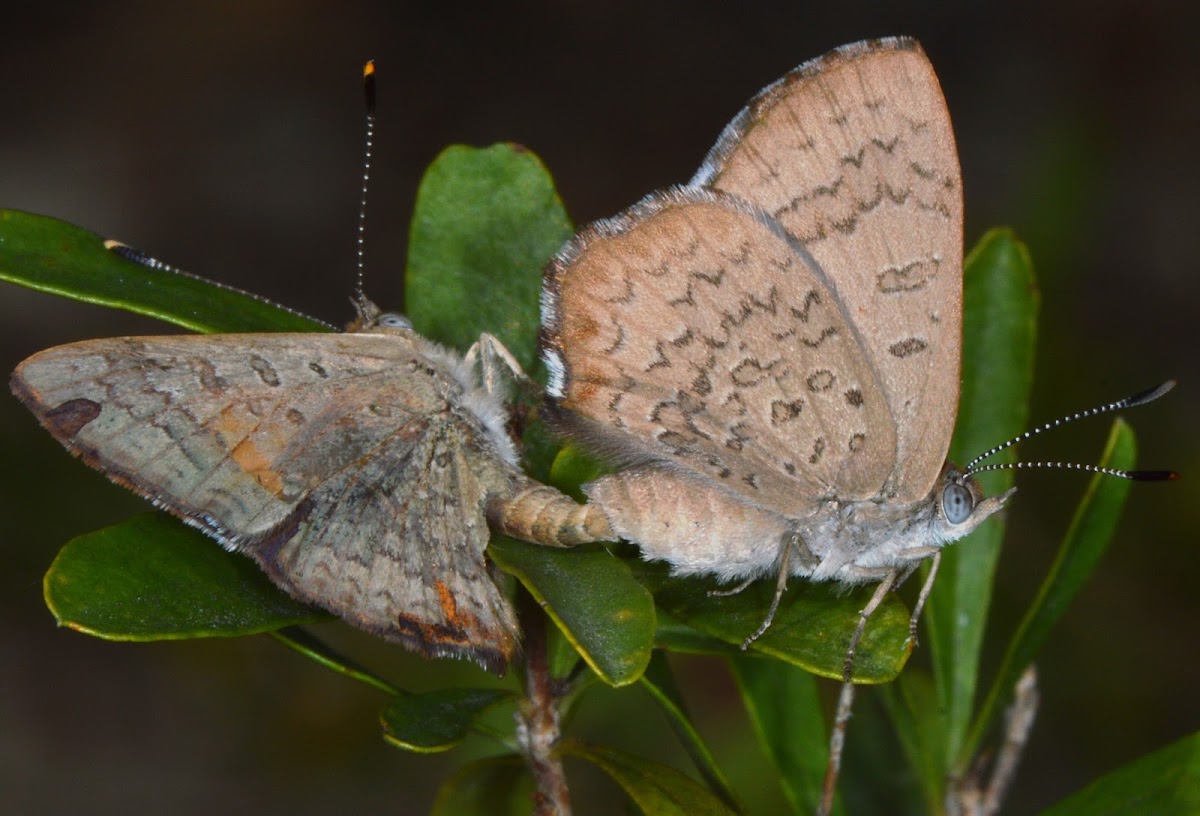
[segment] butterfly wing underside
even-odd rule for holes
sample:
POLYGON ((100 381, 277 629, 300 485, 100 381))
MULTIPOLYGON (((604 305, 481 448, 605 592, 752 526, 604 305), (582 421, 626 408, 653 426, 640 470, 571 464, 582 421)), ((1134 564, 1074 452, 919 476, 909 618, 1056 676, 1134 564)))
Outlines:
POLYGON ((484 514, 488 498, 510 490, 514 471, 492 452, 477 421, 456 403, 458 384, 407 334, 288 335, 272 334, 126 338, 86 341, 46 350, 24 361, 13 374, 13 389, 49 431, 82 460, 256 561, 292 596, 327 608, 364 628, 428 655, 450 654, 469 657, 500 671, 516 648, 516 625, 511 607, 490 577, 484 555, 489 533, 484 514))
POLYGON ((574 430, 599 448, 607 448, 632 459, 662 463, 667 471, 683 466, 758 506, 792 517, 810 513, 823 495, 872 496, 891 468, 895 439, 885 399, 855 329, 821 272, 796 242, 766 215, 724 194, 684 188, 653 196, 621 216, 595 225, 576 238, 547 269, 544 349, 552 372, 551 395, 574 430))
POLYGON ((933 68, 915 40, 899 38, 848 45, 798 68, 761 92, 727 127, 692 183, 738 196, 769 212, 804 246, 831 281, 865 342, 864 351, 878 374, 896 430, 895 464, 883 491, 903 502, 925 498, 937 478, 948 450, 957 413, 961 341, 962 271, 962 197, 960 169, 947 107, 933 68))

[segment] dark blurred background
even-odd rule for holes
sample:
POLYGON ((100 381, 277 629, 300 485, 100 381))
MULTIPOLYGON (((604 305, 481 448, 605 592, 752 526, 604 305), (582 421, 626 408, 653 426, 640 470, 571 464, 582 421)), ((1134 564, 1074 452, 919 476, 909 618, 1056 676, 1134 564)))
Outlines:
MULTIPOLYGON (((687 180, 725 123, 754 92, 792 67, 843 42, 900 32, 919 37, 941 77, 956 128, 966 193, 968 246, 991 225, 1009 224, 1030 244, 1044 296, 1033 417, 1046 419, 1178 376, 1182 386, 1166 400, 1131 414, 1146 465, 1184 471, 1182 483, 1136 485, 1112 550, 1052 638, 1040 662, 1043 707, 1011 799, 1011 812, 1028 812, 1200 726, 1196 533, 1200 522, 1197 365, 1200 77, 1195 3, 1134 3, 1020 3, 985 12, 981 4, 582 2, 507 4, 469 13, 461 4, 222 2, 218 3, 26 4, 6 9, 0 68, 0 205, 59 217, 133 244, 172 263, 339 323, 348 318, 363 120, 359 72, 366 57, 379 61, 380 117, 368 234, 368 290, 385 307, 398 298, 414 191, 423 168, 449 143, 523 142, 545 160, 576 223, 611 215, 653 189, 687 180)), ((9 398, 0 399, 0 582, 0 792, 12 813, 244 812, 427 811, 438 781, 464 757, 489 750, 481 741, 449 756, 412 756, 385 746, 377 728, 378 692, 331 674, 266 639, 143 645, 105 643, 56 628, 41 601, 41 577, 63 541, 145 507, 71 459, 9 398)), ((1086 480, 1076 474, 1022 473, 1002 563, 986 672, 1044 574, 1086 480)), ((0 284, 0 369, 41 348, 77 339, 165 329, 133 316, 0 284)), ((687 692, 722 760, 757 812, 770 812, 783 801, 769 783, 730 684, 717 663, 693 662, 687 692)), ((603 694, 585 705, 576 732, 682 763, 662 721, 639 691, 603 694)), ((471 666, 423 663, 331 627, 328 635, 411 689, 484 677, 471 666)), ((1095 461, 1108 424, 1097 420, 1025 446, 1023 458, 1095 461)), ((612 787, 573 765, 580 813, 610 813, 622 800, 612 787)))

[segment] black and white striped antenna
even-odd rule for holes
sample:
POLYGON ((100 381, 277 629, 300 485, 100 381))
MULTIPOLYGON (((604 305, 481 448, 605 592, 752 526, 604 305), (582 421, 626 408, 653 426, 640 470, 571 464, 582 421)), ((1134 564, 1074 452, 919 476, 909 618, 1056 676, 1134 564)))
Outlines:
POLYGON ((1138 481, 1157 481, 1178 479, 1180 475, 1176 471, 1160 470, 1123 470, 1083 464, 1060 462, 1019 462, 979 466, 980 462, 1016 444, 1049 430, 1089 417, 1146 404, 1164 395, 1175 387, 1176 381, 1172 379, 1157 386, 1113 402, 1065 416, 1022 434, 975 457, 966 467, 966 475, 1005 469, 1067 469, 1098 473, 1138 481))
POLYGON ((368 60, 363 67, 363 83, 367 117, 361 183, 361 189, 356 238, 356 259, 357 271, 354 295, 354 304, 362 319, 367 320, 367 314, 379 311, 365 296, 364 288, 365 272, 365 238, 366 212, 371 166, 374 133, 376 118, 376 99, 375 66, 374 60, 368 60))

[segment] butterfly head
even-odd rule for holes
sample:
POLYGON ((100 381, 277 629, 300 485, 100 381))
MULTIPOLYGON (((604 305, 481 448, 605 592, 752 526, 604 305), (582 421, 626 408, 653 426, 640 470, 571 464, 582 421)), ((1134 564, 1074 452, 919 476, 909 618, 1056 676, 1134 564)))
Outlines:
POLYGON ((979 483, 964 470, 947 461, 929 499, 934 509, 930 523, 933 538, 947 544, 966 536, 990 516, 999 511, 1017 489, 1012 488, 996 496, 986 497, 979 483))
POLYGON ((360 292, 352 300, 356 313, 356 317, 346 325, 346 331, 350 333, 373 332, 392 330, 404 332, 412 332, 413 328, 411 320, 405 315, 395 312, 384 312, 373 302, 360 292))

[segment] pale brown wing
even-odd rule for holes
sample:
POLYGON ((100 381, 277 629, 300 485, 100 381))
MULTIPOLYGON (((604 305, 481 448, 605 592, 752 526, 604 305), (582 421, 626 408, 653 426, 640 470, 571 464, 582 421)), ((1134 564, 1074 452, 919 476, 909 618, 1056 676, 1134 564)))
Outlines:
POLYGON ((897 430, 896 466, 888 487, 899 501, 917 501, 930 491, 946 457, 957 413, 961 335, 962 265, 962 196, 959 164, 947 108, 935 73, 916 41, 890 38, 847 46, 802 66, 763 90, 727 127, 692 183, 737 195, 768 211, 802 242, 830 280, 860 332, 879 375, 897 430))
POLYGON ((543 349, 551 374, 550 393, 571 429, 586 441, 631 460, 657 460, 692 470, 764 507, 792 516, 809 513, 822 497, 859 498, 875 495, 892 467, 895 439, 886 403, 859 339, 836 296, 802 248, 766 215, 722 194, 684 189, 651 197, 625 214, 581 233, 546 270, 543 306, 543 349))
POLYGON ((488 535, 483 515, 489 494, 506 494, 514 470, 497 456, 477 418, 461 406, 462 387, 444 367, 424 353, 424 341, 406 333, 387 334, 305 335, 269 334, 128 338, 88 341, 50 349, 25 360, 13 374, 13 390, 61 442, 92 466, 238 550, 252 554, 291 593, 423 652, 469 655, 494 669, 501 669, 514 648, 516 628, 510 608, 487 575, 483 554, 488 535))

